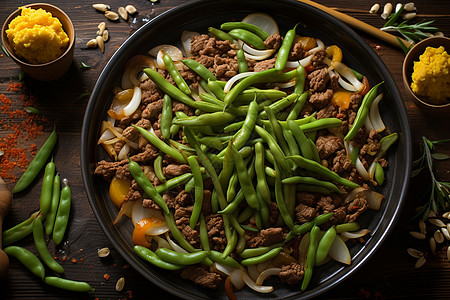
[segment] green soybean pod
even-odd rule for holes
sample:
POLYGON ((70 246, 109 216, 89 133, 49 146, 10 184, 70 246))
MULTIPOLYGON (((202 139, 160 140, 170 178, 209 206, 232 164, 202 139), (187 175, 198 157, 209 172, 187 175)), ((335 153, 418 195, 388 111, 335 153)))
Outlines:
POLYGON ((175 264, 162 260, 156 253, 149 249, 145 247, 137 245, 135 245, 133 249, 135 253, 136 253, 142 258, 156 266, 167 270, 179 270, 183 268, 184 266, 177 264, 175 264))
POLYGON ((161 114, 161 120, 160 124, 161 130, 161 134, 165 139, 169 139, 171 134, 170 132, 170 128, 172 124, 173 115, 172 110, 172 101, 169 95, 165 93, 163 100, 163 106, 161 114))
POLYGON ((50 236, 53 230, 54 222, 56 217, 57 211, 59 205, 60 197, 60 177, 57 173, 54 177, 52 188, 52 194, 51 205, 48 213, 45 220, 45 233, 50 236))
POLYGON ((247 266, 253 265, 267 261, 275 257, 280 253, 283 248, 282 247, 278 247, 272 249, 266 253, 259 255, 261 256, 252 257, 242 260, 241 263, 242 265, 247 266))
POLYGON ((44 177, 42 183, 40 198, 40 210, 44 217, 46 215, 50 208, 52 203, 52 189, 55 173, 55 165, 52 158, 52 160, 45 166, 44 177))
POLYGON ((41 214, 38 210, 37 212, 33 213, 28 219, 9 229, 3 232, 2 237, 3 246, 5 247, 18 241, 22 239, 32 233, 33 229, 33 221, 41 214))
POLYGON ((3 250, 8 256, 12 256, 19 260, 21 263, 35 275, 42 280, 44 280, 45 272, 44 266, 36 256, 28 250, 24 248, 16 246, 9 246, 3 250))
POLYGON ((165 248, 158 248, 155 253, 158 257, 167 262, 180 265, 191 265, 199 263, 203 261, 207 256, 207 252, 205 251, 201 251, 190 253, 184 253, 176 252, 176 251, 165 248))
POLYGON ((45 277, 45 283, 48 285, 67 290, 75 292, 87 292, 94 291, 94 289, 87 283, 86 282, 70 280, 58 277, 53 277, 49 276, 51 277, 45 277))
POLYGON ((379 186, 383 184, 385 179, 384 172, 384 171, 381 165, 377 162, 376 163, 376 164, 374 176, 375 179, 379 186))
POLYGON ((54 260, 52 256, 49 252, 46 244, 44 238, 43 231, 43 227, 41 217, 38 217, 33 223, 33 235, 36 248, 39 255, 45 264, 53 271, 58 274, 64 273, 63 267, 54 260))
POLYGON ((71 204, 71 191, 67 179, 63 179, 63 184, 65 185, 61 191, 60 200, 59 206, 57 212, 53 232, 53 240, 55 243, 57 245, 61 243, 65 233, 67 226, 70 214, 71 204))
POLYGON ((193 175, 195 186, 195 195, 193 208, 189 223, 190 227, 194 229, 199 219, 203 203, 203 178, 200 169, 198 161, 196 156, 189 156, 188 161, 191 171, 193 175))
POLYGON ((160 153, 154 160, 153 162, 154 170, 155 174, 159 180, 163 183, 166 182, 166 179, 163 172, 162 167, 162 163, 163 157, 160 153))
POLYGON ((337 233, 334 225, 328 229, 320 240, 317 247, 316 258, 316 264, 319 264, 324 262, 326 258, 333 243, 337 233))
POLYGON ((165 54, 163 56, 163 61, 166 68, 176 84, 181 91, 186 94, 191 94, 191 91, 189 87, 183 78, 180 74, 173 62, 171 57, 169 55, 165 54))
POLYGON ((54 129, 44 144, 30 164, 19 180, 16 184, 11 193, 17 193, 27 188, 40 172, 51 153, 53 149, 56 144, 57 138, 56 130, 54 129))
POLYGON ((242 49, 239 49, 237 52, 236 56, 238 64, 239 73, 241 73, 248 72, 248 68, 247 61, 245 57, 244 52, 242 49))

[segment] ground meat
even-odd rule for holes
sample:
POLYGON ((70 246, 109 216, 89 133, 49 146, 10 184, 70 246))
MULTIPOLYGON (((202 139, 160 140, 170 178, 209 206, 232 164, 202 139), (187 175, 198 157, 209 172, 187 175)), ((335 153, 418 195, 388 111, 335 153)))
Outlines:
POLYGON ((322 210, 325 213, 331 212, 335 207, 334 202, 331 196, 322 196, 318 202, 318 205, 322 210))
POLYGON ((337 91, 340 87, 338 81, 339 77, 340 76, 335 74, 335 75, 330 78, 329 84, 329 88, 333 90, 333 91, 337 91))
POLYGON ((334 117, 338 114, 338 110, 336 106, 330 103, 317 112, 316 117, 318 119, 320 119, 334 117))
POLYGON ((300 192, 296 194, 296 201, 299 203, 305 204, 305 205, 313 207, 317 204, 316 203, 315 195, 311 193, 301 192, 300 192))
POLYGON ((360 155, 363 155, 368 154, 372 156, 374 155, 380 150, 381 146, 381 145, 378 140, 374 139, 373 139, 369 137, 367 140, 367 144, 362 145, 364 146, 360 149, 360 155))
POLYGON ((248 247, 253 248, 259 246, 268 246, 277 243, 281 242, 284 240, 284 236, 283 229, 280 227, 273 227, 269 228, 260 230, 257 235, 247 241, 248 247))
POLYGON ((125 141, 119 140, 121 141, 116 141, 118 142, 114 143, 113 147, 115 152, 118 154, 122 148, 126 143, 125 141))
POLYGON ((181 175, 187 173, 191 171, 190 166, 186 164, 179 164, 181 165, 175 164, 170 164, 165 167, 163 167, 163 173, 169 177, 172 177, 181 175))
POLYGON ((192 203, 192 198, 190 194, 184 190, 183 190, 176 196, 175 200, 178 205, 184 206, 188 205, 192 203))
POLYGON ((156 210, 161 210, 160 206, 155 203, 152 199, 143 199, 142 207, 143 206, 145 208, 150 208, 156 210))
POLYGON ((346 207, 339 207, 333 211, 333 216, 329 219, 328 223, 333 225, 341 224, 345 222, 346 214, 346 207))
POLYGON ((136 111, 129 116, 124 117, 119 120, 119 124, 118 127, 122 128, 126 128, 130 123, 141 118, 142 116, 142 112, 141 108, 137 108, 136 111))
POLYGON ((268 205, 269 207, 269 223, 274 225, 278 217, 279 213, 278 204, 277 206, 276 202, 272 202, 268 205))
POLYGON ((283 38, 278 34, 272 34, 264 41, 264 45, 265 44, 267 49, 271 49, 278 50, 282 43, 283 38))
POLYGON ((352 168, 352 163, 351 161, 348 157, 346 153, 345 149, 344 149, 337 151, 336 155, 333 160, 331 170, 337 173, 343 173, 341 172, 347 171, 352 168))
POLYGON ((312 55, 311 60, 312 65, 316 67, 322 64, 324 59, 326 56, 326 51, 322 49, 317 51, 312 55))
POLYGON ((164 96, 153 81, 149 79, 146 80, 140 83, 141 93, 141 103, 143 104, 147 104, 156 101, 160 99, 164 96))
POLYGON ((208 288, 212 289, 216 289, 222 284, 222 279, 219 274, 209 272, 203 268, 198 266, 188 266, 182 270, 181 275, 182 278, 187 279, 192 281, 196 284, 208 288))
MULTIPOLYGON (((126 127, 122 133, 122 135, 125 137, 129 140, 133 141, 137 139, 139 135, 139 134, 138 130, 135 127, 131 126, 126 127)), ((138 126, 148 130, 150 128, 151 124, 151 123, 149 120, 145 119, 140 119, 136 124, 136 126, 138 126)))
POLYGON ((130 157, 130 159, 136 162, 143 163, 147 162, 150 160, 154 159, 159 153, 159 149, 149 143, 144 146, 143 150, 144 151, 130 157))
POLYGON ((228 58, 223 58, 217 55, 214 59, 214 70, 213 72, 215 76, 219 79, 223 79, 227 80, 237 74, 239 70, 237 61, 236 59, 228 58))
POLYGON ((172 100, 172 111, 174 112, 181 111, 185 113, 186 115, 191 116, 194 114, 194 109, 187 105, 183 103, 176 100, 172 100))
POLYGON ((303 266, 297 263, 293 262, 290 264, 281 266, 281 271, 279 275, 281 282, 286 283, 290 285, 298 284, 303 277, 304 273, 303 266))
POLYGON ((95 170, 94 171, 94 175, 98 175, 109 181, 110 181, 115 174, 119 166, 123 166, 124 164, 128 164, 128 160, 124 160, 116 162, 110 162, 103 160, 99 162, 98 163, 95 170))
POLYGON ((339 138, 335 136, 319 136, 316 141, 316 146, 318 150, 320 158, 322 159, 326 159, 333 154, 338 150, 343 148, 344 146, 343 141, 339 138))
POLYGON ((212 68, 214 64, 214 57, 206 56, 207 55, 203 55, 199 57, 197 57, 194 59, 203 65, 207 68, 212 68))
POLYGON ((142 113, 142 117, 153 121, 157 120, 157 119, 160 113, 161 115, 163 104, 163 100, 161 99, 154 102, 150 103, 149 103, 142 113))
POLYGON ((275 64, 275 62, 276 58, 271 58, 273 59, 264 60, 256 63, 254 67, 254 72, 259 72, 274 68, 275 64))
POLYGON ((191 52, 193 56, 202 55, 211 56, 227 54, 231 49, 231 45, 229 41, 216 40, 214 37, 210 37, 207 35, 197 35, 192 38, 191 43, 191 52))
POLYGON ((197 230, 193 229, 188 225, 187 225, 182 229, 182 233, 187 241, 196 248, 199 244, 200 242, 199 233, 197 230))
POLYGON ((362 194, 358 194, 356 198, 351 202, 347 205, 347 211, 346 209, 347 214, 345 218, 345 222, 354 222, 359 216, 360 215, 368 209, 368 207, 367 198, 362 194))
POLYGON ((124 201, 134 201, 142 199, 143 190, 140 187, 137 182, 133 179, 131 182, 131 184, 127 194, 125 197, 124 201))
POLYGON ((211 248, 218 251, 222 251, 225 247, 227 242, 224 231, 224 225, 223 220, 221 215, 217 214, 213 214, 206 217, 206 226, 210 243, 211 248))
POLYGON ((167 192, 162 195, 163 199, 169 208, 174 209, 176 207, 176 203, 175 198, 171 193, 167 192))
POLYGON ((204 189, 203 194, 202 211, 203 214, 210 214, 212 211, 211 202, 211 198, 212 194, 211 190, 204 189))
POLYGON ((288 59, 288 60, 292 61, 295 60, 299 60, 303 58, 304 58, 305 51, 304 50, 301 42, 297 42, 299 43, 294 43, 289 54, 288 59))
POLYGON ((130 172, 128 163, 126 163, 126 164, 118 166, 116 170, 116 172, 115 177, 120 180, 128 180, 132 178, 132 176, 130 172))
POLYGON ((318 213, 314 208, 301 203, 295 208, 295 215, 297 219, 300 223, 303 223, 311 220, 315 218, 318 214, 318 213))
POLYGON ((316 70, 307 75, 307 82, 309 87, 309 91, 313 93, 318 91, 322 91, 326 86, 330 79, 330 77, 327 69, 325 68, 321 68, 323 69, 316 70))
POLYGON ((329 103, 333 96, 333 92, 334 93, 332 89, 328 89, 324 92, 318 92, 311 94, 311 96, 309 98, 309 102, 315 107, 319 109, 323 108, 324 107, 329 103))

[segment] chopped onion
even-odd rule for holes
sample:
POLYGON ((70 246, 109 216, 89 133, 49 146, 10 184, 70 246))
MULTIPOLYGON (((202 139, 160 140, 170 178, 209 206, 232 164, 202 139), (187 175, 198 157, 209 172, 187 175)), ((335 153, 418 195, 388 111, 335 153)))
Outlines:
POLYGON ((159 210, 154 209, 150 208, 144 208, 142 205, 143 201, 141 200, 136 200, 134 203, 133 208, 131 212, 131 217, 134 227, 138 221, 145 218, 157 218, 161 220, 164 220, 164 216, 163 216, 161 211, 159 210))
POLYGON ((348 83, 344 80, 343 80, 341 76, 338 78, 338 82, 341 86, 343 88, 348 91, 352 92, 356 92, 357 90, 353 85, 348 83))
POLYGON ((273 34, 278 34, 279 30, 277 22, 269 15, 264 13, 252 13, 248 15, 242 20, 242 22, 252 24, 258 27, 267 33, 269 36, 273 34))
POLYGON ((147 230, 145 234, 147 235, 154 236, 158 236, 165 233, 169 231, 169 228, 165 220, 161 220, 162 222, 155 224, 156 225, 152 227, 147 230))
POLYGON ((165 64, 163 60, 164 55, 164 51, 161 49, 158 53, 156 59, 157 57, 156 62, 157 69, 158 68, 162 70, 166 70, 166 68, 165 64))
MULTIPOLYGON (((359 160, 359 156, 356 157, 355 166, 358 172, 364 180, 370 180, 370 178, 369 174, 363 165, 360 159, 359 160)), ((348 157, 350 157, 354 149, 350 142, 347 142, 348 148, 348 157)))
POLYGON ((248 274, 252 280, 256 280, 259 275, 259 273, 257 269, 256 265, 250 265, 247 267, 248 273, 248 274))
POLYGON ((306 55, 308 56, 320 50, 321 50, 325 49, 325 45, 324 44, 320 39, 316 39, 317 46, 316 47, 311 49, 308 51, 307 51, 306 55))
POLYGON ((121 83, 122 89, 127 89, 132 88, 139 85, 139 80, 138 82, 137 75, 145 68, 149 68, 156 69, 155 63, 153 59, 147 56, 143 55, 136 55, 131 58, 127 63, 122 79, 121 83))
POLYGON ((335 239, 330 248, 328 255, 330 257, 336 261, 349 265, 351 264, 351 256, 347 246, 340 236, 336 236, 335 239))
POLYGON ((363 192, 366 197, 368 202, 368 206, 370 209, 378 211, 380 209, 382 201, 384 198, 385 197, 381 194, 371 190, 367 190, 363 192))
MULTIPOLYGON (((332 63, 332 65, 335 71, 342 77, 343 77, 349 81, 357 91, 361 91, 364 87, 364 85, 360 82, 349 68, 344 64, 340 62, 337 61, 332 63)), ((344 82, 346 81, 341 80, 344 82)), ((338 82, 341 83, 341 81, 338 82)))
POLYGON ((312 55, 311 55, 309 56, 308 56, 300 60, 299 63, 300 64, 304 67, 305 67, 311 64, 312 55))
POLYGON ((166 233, 166 238, 172 249, 177 252, 182 253, 189 253, 185 249, 180 246, 173 241, 171 239, 167 231, 166 233))
POLYGON ((191 49, 191 45, 192 37, 199 34, 200 33, 196 32, 184 30, 181 35, 181 41, 186 58, 192 56, 191 49))
POLYGON ((354 239, 359 238, 366 235, 366 234, 370 233, 370 230, 366 229, 360 229, 360 230, 352 232, 342 232, 341 235, 342 236, 349 239, 354 239))
POLYGON ((258 72, 242 72, 244 73, 240 73, 234 76, 228 80, 224 88, 224 92, 226 93, 230 91, 235 82, 236 82, 241 79, 245 78, 257 73, 258 72))
POLYGON ((255 49, 251 47, 244 43, 242 46, 243 52, 244 50, 244 55, 248 58, 256 60, 263 60, 269 58, 275 51, 274 49, 270 49, 262 50, 255 49))
POLYGON ((311 64, 311 61, 312 55, 310 55, 298 61, 287 61, 287 62, 285 67, 291 69, 292 67, 292 69, 296 68, 300 65, 303 65, 301 66, 305 67, 311 64))
POLYGON ((379 111, 379 103, 383 97, 383 93, 380 93, 374 100, 371 106, 369 114, 371 122, 372 122, 373 128, 374 129, 379 133, 385 130, 385 128, 386 128, 379 111))
POLYGON ((358 194, 362 193, 367 190, 362 187, 358 187, 354 189, 349 193, 348 194, 344 200, 345 205, 346 204, 354 200, 358 194))
POLYGON ((153 236, 153 238, 158 244, 158 248, 165 248, 172 249, 172 248, 169 243, 165 239, 161 237, 156 235, 157 236, 153 236))
POLYGON ((216 270, 230 277, 230 279, 234 287, 239 290, 243 288, 245 285, 244 280, 243 282, 242 276, 243 270, 234 268, 220 264, 216 262, 212 265, 216 268, 216 270))
POLYGON ((130 147, 126 142, 122 147, 118 154, 118 160, 122 160, 125 159, 130 151, 130 147))
POLYGON ((370 131, 373 129, 374 129, 373 124, 371 120, 370 115, 367 115, 364 121, 364 125, 367 130, 370 131))
POLYGON ((136 86, 134 89, 134 92, 132 98, 128 104, 123 108, 123 112, 125 116, 129 116, 134 113, 139 106, 141 102, 141 99, 142 95, 140 87, 136 86))
POLYGON ((99 144, 103 142, 111 139, 115 137, 115 135, 108 129, 106 130, 105 130, 99 139, 97 144, 99 144))
POLYGON ((242 276, 244 281, 247 285, 249 287, 253 290, 260 293, 269 293, 273 291, 273 286, 261 286, 256 284, 249 276, 246 272, 242 272, 242 276))
POLYGON ((269 276, 278 275, 280 274, 281 270, 281 268, 269 268, 260 273, 260 274, 256 280, 256 284, 258 285, 262 285, 262 284, 269 276))
POLYGON ((160 50, 162 50, 171 57, 173 61, 178 61, 182 59, 183 59, 183 54, 181 50, 177 47, 172 45, 167 44, 163 44, 157 46, 153 48, 148 52, 151 56, 156 57, 157 57, 160 50))
POLYGON ((113 222, 113 224, 116 224, 120 218, 121 216, 125 215, 129 217, 131 217, 131 213, 134 206, 134 201, 125 201, 127 202, 123 202, 123 203, 118 213, 118 214, 113 222))

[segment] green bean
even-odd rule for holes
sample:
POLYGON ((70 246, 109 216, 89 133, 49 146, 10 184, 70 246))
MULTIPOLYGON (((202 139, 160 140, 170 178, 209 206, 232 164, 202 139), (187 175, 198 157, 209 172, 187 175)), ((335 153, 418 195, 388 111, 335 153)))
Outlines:
POLYGON ((338 193, 342 193, 341 192, 337 186, 329 182, 319 180, 313 177, 294 176, 292 177, 286 178, 282 180, 282 183, 287 184, 300 184, 298 183, 306 184, 322 186, 331 190, 338 193))
POLYGON ((255 34, 259 36, 262 40, 266 40, 269 36, 269 34, 265 31, 257 26, 249 23, 241 22, 227 22, 222 24, 220 28, 228 31, 234 29, 244 29, 254 33, 255 34))
POLYGON ((225 97, 225 93, 223 89, 220 85, 218 80, 214 80, 208 79, 207 81, 207 85, 208 87, 215 96, 217 98, 223 101, 224 97, 225 97))
POLYGON ((278 144, 282 150, 285 155, 291 155, 289 151, 289 148, 285 139, 283 135, 282 128, 275 116, 274 112, 273 111, 270 107, 265 107, 265 110, 267 114, 269 120, 270 128, 278 144))
POLYGON ((248 103, 256 99, 258 103, 264 100, 266 100, 275 101, 287 96, 286 92, 278 90, 272 89, 263 90, 259 89, 249 89, 242 91, 236 98, 236 104, 239 103, 248 103))
POLYGON ((300 94, 300 95, 296 100, 293 105, 293 106, 289 112, 288 117, 287 115, 286 121, 291 120, 296 120, 304 105, 309 95, 309 92, 304 92, 300 94))
POLYGON ((140 256, 142 258, 154 265, 160 268, 168 270, 179 270, 183 268, 185 266, 178 264, 174 264, 163 260, 155 253, 151 250, 145 247, 137 245, 136 244, 133 248, 134 252, 140 256))
MULTIPOLYGON (((281 174, 275 177, 275 197, 278 208, 280 212, 280 214, 285 224, 291 229, 294 227, 294 223, 291 216, 285 201, 283 193, 282 177, 281 174)), ((280 171, 278 164, 275 164, 275 170, 278 175, 280 171)))
POLYGON ((311 279, 313 273, 313 269, 315 264, 316 258, 317 244, 318 246, 319 238, 320 228, 316 225, 315 224, 311 230, 310 237, 310 241, 307 254, 306 261, 305 271, 301 287, 301 290, 304 291, 307 287, 308 286, 311 279))
POLYGON ((219 201, 217 193, 218 192, 214 189, 213 189, 211 197, 211 205, 212 211, 213 213, 217 213, 219 211, 220 207, 219 201))
POLYGON ((169 212, 167 205, 160 194, 147 177, 142 170, 139 164, 129 159, 129 169, 131 174, 136 181, 143 190, 165 213, 169 212))
POLYGON ((154 159, 153 164, 154 162, 154 170, 155 174, 159 180, 163 183, 166 182, 166 179, 163 173, 162 167, 162 163, 163 157, 160 152, 160 154, 154 159))
POLYGON ((268 166, 265 166, 264 169, 265 174, 268 176, 272 178, 276 178, 277 174, 277 172, 272 168, 268 166))
POLYGON ((71 198, 71 191, 66 178, 63 181, 64 186, 61 191, 59 204, 55 220, 52 238, 55 244, 58 245, 61 243, 65 233, 69 219, 72 199, 71 198))
POLYGON ((300 155, 300 151, 298 145, 292 132, 291 131, 281 127, 282 128, 283 136, 287 143, 288 144, 289 152, 292 155, 300 155))
POLYGON ((342 124, 342 120, 341 120, 337 118, 325 118, 317 120, 308 123, 300 125, 301 130, 306 133, 309 132, 324 129, 332 127, 338 127, 342 124))
MULTIPOLYGON (((169 131, 169 132, 171 136, 175 136, 179 132, 180 126, 175 124, 171 124, 169 131)), ((174 117, 172 120, 176 119, 178 117, 174 117)))
POLYGON ((44 217, 45 216, 50 208, 52 200, 52 188, 55 172, 55 165, 52 158, 52 160, 45 166, 44 176, 42 184, 40 199, 40 210, 44 217))
POLYGON ((22 239, 32 233, 33 229, 33 222, 40 214, 39 210, 38 212, 33 213, 28 219, 9 229, 3 232, 2 236, 3 244, 5 247, 14 243, 22 239))
POLYGON ((57 141, 57 136, 55 128, 44 144, 38 152, 21 177, 14 187, 11 193, 17 193, 22 191, 29 186, 39 173, 43 167, 51 153, 57 141))
POLYGON ((242 49, 238 49, 237 52, 236 56, 238 64, 239 73, 243 73, 248 72, 248 68, 247 61, 245 57, 244 52, 242 49))
POLYGON ((283 248, 282 247, 278 247, 272 249, 266 253, 259 255, 259 256, 247 258, 241 261, 241 263, 243 266, 247 266, 254 265, 260 263, 265 262, 275 257, 281 252, 283 248))
POLYGON ((185 183, 184 190, 189 193, 195 188, 195 182, 193 177, 190 179, 185 183))
POLYGON ((294 136, 295 140, 296 140, 299 147, 303 156, 308 159, 314 159, 314 155, 312 149, 311 150, 311 145, 308 141, 308 139, 300 127, 292 120, 288 120, 288 125, 290 130, 294 136))
POLYGON ((45 277, 45 283, 48 285, 67 290, 75 292, 87 292, 94 291, 94 290, 88 283, 80 281, 76 281, 62 278, 58 277, 54 277, 50 276, 51 277, 45 277))
POLYGON ((255 130, 258 135, 262 138, 263 138, 266 143, 269 147, 276 161, 282 169, 286 171, 289 170, 286 160, 286 157, 283 151, 277 143, 275 139, 265 130, 261 127, 257 125, 255 125, 255 130))
MULTIPOLYGON (((288 96, 281 99, 273 103, 268 106, 273 112, 275 114, 281 111, 296 101, 296 99, 300 96, 297 94, 293 93, 288 96)), ((267 118, 267 111, 262 111, 259 115, 259 117, 263 119, 267 118)))
POLYGON ((348 187, 353 189, 359 186, 359 185, 351 181, 341 177, 334 172, 314 161, 304 158, 300 156, 291 156, 286 158, 293 160, 298 166, 307 170, 313 172, 326 178, 335 181, 340 184, 348 187))
POLYGON ((223 150, 224 148, 223 142, 217 137, 215 136, 205 136, 198 139, 199 143, 200 143, 214 149, 219 150, 223 150))
POLYGON ((304 67, 300 64, 299 65, 297 68, 297 73, 296 80, 294 88, 294 93, 298 94, 299 95, 303 94, 304 90, 304 86, 306 77, 306 71, 304 67))
MULTIPOLYGON (((223 160, 222 169, 221 173, 219 175, 219 180, 221 183, 223 190, 228 190, 228 184, 233 174, 234 170, 234 162, 232 156, 232 141, 231 138, 225 151, 225 152, 223 160)), ((228 198, 228 194, 227 197, 227 201, 229 201, 228 198)))
POLYGON ((249 206, 248 206, 239 214, 237 219, 240 224, 248 219, 254 214, 255 210, 249 206))
POLYGON ((256 190, 258 200, 260 204, 260 208, 259 212, 261 217, 261 221, 262 225, 267 226, 269 225, 269 221, 270 215, 268 203, 263 199, 258 189, 257 192, 256 190))
POLYGON ((385 179, 384 172, 384 171, 381 165, 377 162, 375 163, 376 165, 374 175, 375 181, 379 184, 377 185, 381 185, 383 184, 385 179))
POLYGON ((241 225, 241 229, 242 228, 247 231, 258 232, 260 231, 256 228, 252 227, 251 227, 247 225, 241 225))
POLYGON ((281 73, 275 69, 271 69, 262 71, 245 78, 235 85, 226 95, 224 99, 225 107, 229 107, 239 94, 241 94, 245 89, 251 85, 259 83, 265 83, 274 82, 287 81, 291 79, 296 76, 297 70, 293 70, 285 73, 281 73))
POLYGON ((384 83, 384 81, 380 83, 371 88, 368 93, 364 96, 363 100, 359 108, 353 124, 348 132, 344 138, 347 141, 353 139, 356 135, 358 131, 364 124, 364 122, 368 114, 373 101, 376 97, 377 95, 377 91, 379 86, 384 83))
POLYGON ((194 229, 198 221, 201 211, 203 203, 203 180, 199 165, 196 156, 188 156, 188 162, 191 168, 192 173, 194 178, 195 186, 195 198, 192 212, 189 223, 191 228, 194 229))
POLYGON ((380 149, 377 154, 376 153, 375 159, 378 159, 384 156, 389 148, 396 142, 398 138, 398 134, 397 133, 393 133, 384 137, 380 140, 380 149))
POLYGON ((207 79, 216 81, 217 79, 212 72, 208 70, 205 66, 198 62, 194 60, 190 59, 184 59, 186 60, 181 60, 184 64, 192 70, 205 80, 207 81, 209 80, 207 79))
POLYGON ((199 82, 201 86, 205 91, 207 93, 211 95, 214 95, 216 97, 208 85, 208 82, 206 80, 202 79, 199 82))
POLYGON ((227 40, 231 42, 232 44, 234 41, 234 39, 230 35, 223 31, 219 29, 213 27, 209 27, 208 30, 211 34, 213 36, 221 40, 227 40))
POLYGON ((255 170, 257 181, 257 185, 256 187, 262 198, 266 203, 270 203, 271 201, 270 189, 269 189, 266 178, 264 168, 264 148, 261 142, 259 142, 255 144, 255 170))
POLYGON ((225 214, 231 214, 235 212, 239 207, 240 203, 245 199, 242 189, 240 189, 232 200, 225 208, 219 211, 218 212, 218 213, 225 214))
POLYGON ((330 219, 333 215, 332 211, 331 213, 323 214, 316 217, 311 221, 306 222, 301 225, 294 225, 294 229, 289 232, 285 239, 285 243, 291 240, 296 236, 300 234, 304 234, 310 231, 314 225, 318 226, 324 223, 330 219))
POLYGON ((228 34, 237 40, 241 40, 253 47, 259 50, 263 50, 267 48, 266 47, 263 40, 257 35, 245 29, 236 28, 228 32, 228 34))
POLYGON ((360 227, 359 223, 355 222, 348 222, 350 223, 337 224, 335 228, 337 233, 339 233, 351 231, 355 231, 360 229, 360 227))
POLYGON ((214 250, 211 250, 209 256, 209 258, 213 261, 223 265, 238 269, 241 267, 239 263, 234 259, 230 256, 225 256, 227 257, 223 258, 222 253, 219 252, 214 250))
MULTIPOLYGON (((227 237, 227 244, 222 254, 222 258, 225 258, 231 254, 235 248, 237 244, 239 238, 237 232, 234 230, 233 229, 230 233, 230 237, 227 237)), ((224 214, 223 216, 225 216, 224 214)))
POLYGON ((165 248, 158 248, 155 253, 158 257, 167 262, 178 265, 191 265, 199 263, 203 261, 207 256, 207 251, 201 251, 190 253, 182 253, 178 252, 165 248))
POLYGON ((233 144, 234 146, 237 150, 241 149, 248 140, 255 126, 258 113, 258 105, 256 101, 256 100, 250 103, 248 111, 245 119, 243 124, 241 128, 237 133, 234 139, 233 140, 233 144))
POLYGON ((239 254, 240 257, 245 259, 259 256, 266 253, 275 248, 282 247, 282 245, 281 243, 277 243, 272 245, 262 247, 245 249, 242 253, 239 254))
POLYGON ((28 269, 35 275, 43 281, 45 275, 45 271, 44 267, 38 258, 32 253, 28 250, 24 248, 16 246, 8 246, 2 250, 9 256, 15 257, 17 259, 28 269))
POLYGON ((278 52, 275 63, 275 69, 276 69, 280 71, 284 69, 286 65, 288 58, 290 52, 293 44, 296 33, 296 30, 297 24, 293 29, 289 30, 286 34, 278 51, 278 52))
POLYGON ((189 87, 183 78, 180 74, 173 62, 171 57, 167 54, 163 54, 163 61, 165 66, 175 83, 182 92, 186 94, 191 94, 191 91, 189 87))
POLYGON ((195 116, 183 118, 179 118, 173 121, 174 124, 185 126, 210 126, 221 125, 229 122, 233 120, 233 119, 237 117, 233 114, 226 112, 216 112, 212 113, 206 113, 199 116, 195 116))
MULTIPOLYGON (((223 101, 220 100, 214 96, 208 93, 205 93, 203 92, 199 94, 200 98, 204 101, 206 101, 216 105, 222 107, 222 110, 224 105, 223 101)), ((210 81, 213 82, 215 81, 210 81)))
POLYGON ((170 128, 172 124, 172 101, 169 95, 165 93, 163 100, 163 106, 161 116, 161 120, 160 124, 161 134, 165 139, 169 139, 171 134, 170 132, 170 128))
POLYGON ((205 250, 209 256, 210 251, 211 251, 210 247, 208 234, 204 216, 202 215, 204 214, 200 214, 200 223, 199 230, 200 240, 203 250, 205 250))
POLYGON ((61 265, 57 263, 49 252, 46 244, 44 239, 44 235, 42 221, 40 216, 34 220, 33 225, 33 235, 36 249, 44 263, 53 271, 58 274, 64 273, 64 269, 61 265))
POLYGON ((284 199, 286 204, 287 210, 289 213, 292 219, 294 218, 295 205, 296 199, 296 189, 295 185, 291 185, 283 184, 283 191, 284 199))
POLYGON ((316 258, 316 264, 320 264, 324 262, 327 256, 336 236, 336 230, 334 225, 328 229, 320 240, 317 247, 316 258))
POLYGON ((275 159, 273 155, 270 150, 266 149, 264 151, 264 155, 266 160, 273 165, 275 164, 275 159))
POLYGON ((175 159, 181 162, 186 162, 186 161, 182 154, 178 151, 172 147, 171 147, 158 138, 156 135, 145 129, 141 127, 135 125, 131 125, 137 129, 142 136, 147 139, 150 143, 156 147, 161 151, 175 159))
POLYGON ((242 252, 245 248, 246 244, 246 239, 244 235, 239 235, 239 238, 235 248, 235 253, 238 254, 242 252))
POLYGON ((195 252, 195 248, 185 239, 180 231, 176 225, 173 214, 170 210, 169 213, 164 213, 164 216, 171 233, 174 239, 178 242, 180 246, 189 252, 195 252))
POLYGON ((358 80, 362 80, 364 76, 362 74, 355 70, 351 68, 349 68, 358 80))
POLYGON ((259 209, 260 205, 256 195, 256 191, 255 190, 243 159, 234 146, 232 146, 232 152, 234 160, 236 170, 240 185, 243 192, 248 205, 253 208, 259 209))
POLYGON ((297 192, 306 192, 322 194, 330 194, 331 192, 331 190, 325 187, 321 186, 314 185, 308 184, 296 184, 295 187, 297 192))
POLYGON ((51 235, 53 228, 60 199, 60 177, 57 173, 54 177, 52 187, 52 192, 51 205, 49 211, 45 220, 45 232, 47 235, 51 235))
POLYGON ((178 176, 170 179, 166 181, 166 182, 159 185, 156 188, 157 193, 161 194, 168 190, 170 190, 177 186, 179 186, 189 180, 193 176, 192 173, 185 173, 183 174, 178 176))

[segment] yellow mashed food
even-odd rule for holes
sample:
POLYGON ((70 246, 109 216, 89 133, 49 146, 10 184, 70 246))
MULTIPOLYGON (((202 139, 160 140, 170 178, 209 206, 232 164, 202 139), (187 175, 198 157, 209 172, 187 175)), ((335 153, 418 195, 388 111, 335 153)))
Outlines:
POLYGON ((433 104, 444 104, 450 102, 450 57, 445 50, 443 46, 438 47, 440 48, 427 47, 424 53, 419 58, 419 62, 414 62, 414 70, 412 76, 411 90, 417 95, 427 97, 429 102, 433 104))
POLYGON ((14 50, 15 54, 33 64, 40 64, 49 62, 59 57, 65 50, 69 42, 69 38, 62 28, 61 22, 50 13, 42 9, 21 8, 21 15, 19 15, 11 21, 6 32, 9 41, 14 50))

